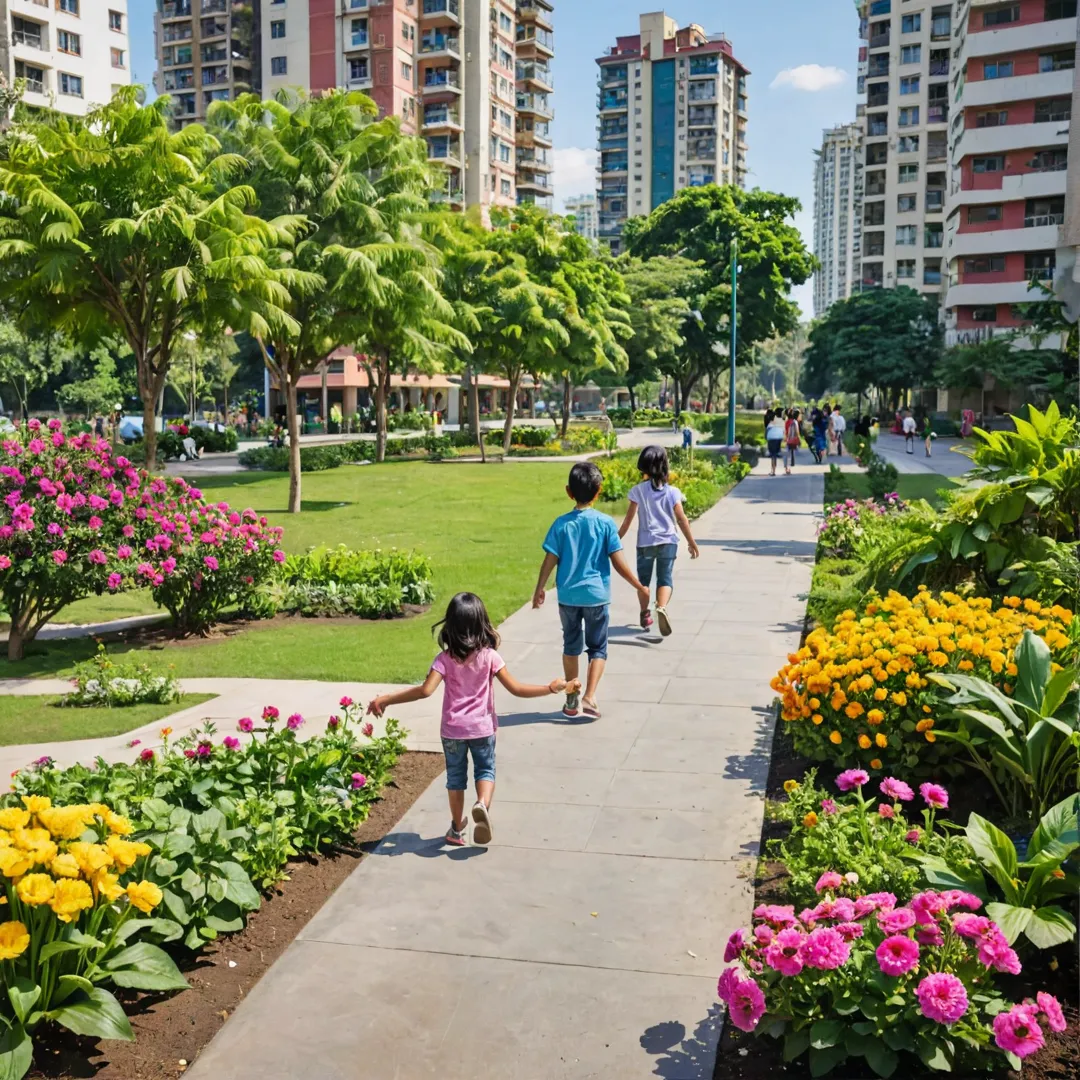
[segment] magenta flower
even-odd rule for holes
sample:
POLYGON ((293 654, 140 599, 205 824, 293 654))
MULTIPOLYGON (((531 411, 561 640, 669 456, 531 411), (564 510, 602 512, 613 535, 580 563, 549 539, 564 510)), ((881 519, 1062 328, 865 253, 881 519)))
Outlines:
POLYGON ((254 721, 249 717, 243 717, 238 722, 237 726, 240 731, 244 733, 252 733, 254 726, 254 721))
POLYGON ((88 553, 87 558, 90 563, 96 565, 105 565, 107 562, 107 557, 105 553, 99 549, 93 549, 88 553))
POLYGON ((846 962, 850 954, 850 946, 836 930, 830 927, 821 927, 811 931, 804 943, 800 954, 806 966, 822 970, 831 970, 839 967, 846 962))
POLYGON ((836 779, 836 785, 840 791, 847 792, 855 788, 865 785, 869 780, 869 775, 863 769, 850 769, 841 773, 836 779))
POLYGON ((725 969, 719 978, 717 986, 717 994, 720 999, 726 1003, 730 998, 732 989, 737 982, 741 977, 740 970, 734 967, 725 969))
POLYGON ((336 730, 340 724, 340 717, 333 715, 329 717, 327 725, 328 730, 336 730))
POLYGON ((895 816, 895 812, 893 806, 887 803, 881 803, 878 807, 878 811, 879 816, 885 819, 893 819, 895 816))
POLYGON ((303 717, 299 713, 294 713, 287 718, 286 725, 289 731, 297 731, 305 722, 303 717))
POLYGON ((144 763, 148 763, 153 761, 155 756, 153 750, 149 748, 140 751, 139 760, 144 763))
POLYGON ((843 885, 843 879, 840 874, 830 870, 822 874, 815 885, 815 891, 819 894, 827 889, 831 890, 839 888, 843 885))
POLYGON ((757 983, 751 979, 739 978, 731 988, 728 1003, 728 1014, 733 1024, 744 1031, 753 1031, 766 1009, 765 997, 757 983))
POLYGON ((929 926, 918 926, 915 931, 915 937, 919 944, 926 946, 939 947, 943 946, 944 942, 944 938, 940 927, 936 924, 929 926))
POLYGON ((207 757, 211 756, 213 749, 212 744, 206 741, 201 741, 196 748, 196 752, 199 757, 207 757))
POLYGON ((805 939, 798 930, 789 928, 780 931, 764 949, 763 956, 765 963, 785 976, 797 975, 803 970, 804 962, 800 954, 805 939))
POLYGON ((1017 953, 1009 946, 1007 941, 995 925, 992 930, 978 943, 977 950, 979 961, 987 967, 997 971, 1012 974, 1020 974, 1021 966, 1017 953))
POLYGON ((209 571, 217 571, 219 568, 218 560, 213 556, 205 556, 202 561, 209 571))
POLYGON ((367 722, 362 725, 361 730, 362 734, 366 737, 372 737, 375 728, 371 722, 367 722))
POLYGON ((1037 1010, 1034 1005, 1018 1004, 1007 1012, 1001 1013, 994 1017, 993 1026, 995 1041, 998 1047, 1021 1058, 1027 1057, 1041 1049, 1045 1040, 1041 1029, 1037 1021, 1037 1010))
POLYGON ((955 933, 970 940, 979 940, 993 930, 995 926, 988 918, 967 913, 959 913, 953 916, 953 928, 955 933))
POLYGON ((285 562, 286 557, 284 551, 275 548, 272 555, 273 561, 280 564, 285 562))
POLYGON ((949 804, 949 799, 948 792, 942 787, 938 785, 930 783, 922 783, 919 789, 922 796, 927 805, 935 809, 947 809, 949 804))
POLYGON ((234 736, 225 736, 222 743, 225 749, 232 751, 238 749, 240 745, 240 741, 234 736))
POLYGON ((91 516, 88 522, 88 527, 93 531, 98 531, 103 527, 103 522, 101 518, 96 516, 91 516))
POLYGON ((131 740, 127 743, 128 748, 133 748, 141 744, 141 739, 136 738, 131 740))
POLYGON ((724 962, 729 963, 737 959, 746 942, 744 931, 740 928, 731 934, 726 945, 724 956, 724 962))
POLYGON ((883 780, 880 785, 880 790, 884 795, 897 801, 910 801, 915 797, 912 788, 906 783, 898 779, 889 777, 883 780))
POLYGON ((339 705, 343 708, 347 708, 353 705, 354 703, 353 699, 348 696, 344 696, 339 700, 339 705))
POLYGON ((62 549, 57 549, 52 551, 51 555, 54 562, 57 567, 64 565, 68 558, 68 553, 62 549))
POLYGON ((832 799, 826 798, 821 801, 821 810, 827 815, 832 815, 838 813, 838 806, 832 799))
POLYGON ((122 526, 122 535, 127 538, 132 538, 135 534, 135 530, 133 526, 129 524, 122 526))
POLYGON ((881 972, 891 976, 902 976, 918 965, 920 954, 919 945, 904 935, 894 935, 884 939, 877 949, 875 953, 881 972))
POLYGON ((916 915, 910 908, 903 907, 893 910, 878 912, 878 925, 885 934, 895 934, 909 929, 916 924, 916 915))
POLYGON ((1048 1025, 1052 1031, 1060 1033, 1066 1030, 1067 1025, 1060 1002, 1051 994, 1041 991, 1036 994, 1037 1005, 1040 1011, 1046 1016, 1048 1025))
POLYGON ((845 941, 849 943, 858 938, 862 937, 864 933, 864 928, 862 924, 857 922, 844 922, 836 925, 835 930, 842 936, 845 941))
POLYGON ((266 722, 275 722, 280 716, 279 710, 273 706, 265 706, 261 718, 266 722))
POLYGON ((943 890, 940 895, 947 909, 962 907, 970 911, 978 910, 983 904, 980 898, 964 890, 955 890, 943 890))
POLYGON ((0 570, 5 570, 11 567, 11 560, 8 556, 4 555, 0 555, 0 570))
POLYGON ((916 921, 921 925, 932 925, 936 923, 937 916, 945 912, 945 902, 941 895, 930 890, 915 894, 910 901, 910 905, 915 914, 916 921))
POLYGON ((911 844, 916 845, 920 842, 921 836, 920 829, 914 828, 905 833, 905 840, 911 844))
POLYGON ((778 929, 794 926, 797 921, 793 905, 760 905, 753 910, 753 918, 763 920, 778 929))
POLYGON ((877 892, 864 895, 863 899, 872 902, 875 908, 884 911, 895 909, 897 902, 897 898, 892 892, 877 892))
POLYGON ((754 929, 754 938, 759 946, 765 946, 771 943, 775 936, 775 932, 771 927, 763 923, 757 925, 754 929))
POLYGON ((942 972, 928 975, 922 979, 916 988, 916 993, 923 1015, 936 1022, 951 1025, 964 1015, 968 1007, 968 1000, 966 990, 961 980, 953 974, 942 972))
POLYGON ((351 782, 351 786, 354 790, 363 788, 367 782, 367 778, 361 773, 357 772, 357 773, 352 774, 351 782))
POLYGON ((183 751, 185 758, 191 759, 196 757, 195 750, 188 748, 183 751))
POLYGON ((120 544, 117 549, 117 556, 121 559, 127 559, 131 557, 133 553, 133 549, 127 544, 120 544))

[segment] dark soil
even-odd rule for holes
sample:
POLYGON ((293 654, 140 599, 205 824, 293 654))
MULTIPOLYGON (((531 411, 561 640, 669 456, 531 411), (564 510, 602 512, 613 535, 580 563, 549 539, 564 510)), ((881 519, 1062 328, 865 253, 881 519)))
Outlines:
MULTIPOLYGON (((1080 972, 1075 946, 1057 951, 1061 962, 1057 971, 1051 971, 1046 963, 1026 962, 1024 973, 1014 979, 1004 978, 998 985, 1013 1001, 1032 996, 1039 989, 1053 993, 1063 1003, 1069 1024, 1065 1033, 1054 1034, 1043 1024, 1046 1043, 1041 1052, 1024 1060, 1023 1080, 1077 1080, 1080 1076, 1080 1011, 1077 1007, 1080 972)), ((806 1080, 810 1075, 807 1056, 793 1063, 783 1062, 781 1041, 746 1033, 725 1022, 712 1080, 762 1080, 779 1076, 806 1080)), ((796 754, 782 721, 778 721, 766 794, 770 803, 785 800, 784 780, 800 779, 812 763, 796 754)), ((762 859, 758 862, 755 879, 755 903, 786 903, 786 870, 782 863, 762 859)), ((868 1080, 875 1075, 862 1059, 854 1059, 827 1075, 834 1080, 868 1080)), ((909 1080, 943 1076, 918 1067, 915 1058, 905 1058, 894 1076, 909 1080)), ((762 828, 761 850, 765 852, 767 840, 781 838, 786 826, 770 819, 768 813, 762 828)), ((994 1074, 1000 1080, 1020 1080, 1020 1074, 1007 1069, 994 1074)), ((957 807, 956 820, 966 820, 967 812, 957 807)))
POLYGON ((445 766, 442 754, 409 752, 400 757, 391 781, 356 835, 356 847, 317 858, 294 861, 287 866, 288 879, 272 890, 242 932, 225 936, 191 960, 184 970, 191 989, 170 996, 133 994, 124 1001, 137 1041, 130 1043, 78 1038, 59 1030, 55 1039, 38 1042, 30 1080, 74 1080, 93 1076, 99 1080, 176 1080, 195 1059, 263 974, 364 857, 383 839, 445 766))

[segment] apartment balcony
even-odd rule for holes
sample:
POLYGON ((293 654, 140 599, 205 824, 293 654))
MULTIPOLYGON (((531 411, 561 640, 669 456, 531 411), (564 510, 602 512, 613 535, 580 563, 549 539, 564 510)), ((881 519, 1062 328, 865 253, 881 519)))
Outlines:
POLYGON ((161 19, 184 18, 190 18, 192 15, 192 5, 190 0, 164 0, 161 6, 161 19))
POLYGON ((440 36, 424 37, 419 45, 418 54, 422 60, 447 59, 461 60, 460 40, 458 36, 440 36))
MULTIPOLYGON (((167 24, 162 27, 162 43, 166 45, 176 42, 189 41, 193 35, 193 29, 191 23, 173 23, 167 24)), ((207 35, 203 34, 204 40, 207 35)))
POLYGON ((627 112, 629 99, 627 94, 620 94, 604 93, 599 96, 597 100, 597 107, 600 112, 627 112))
POLYGON ((541 117, 548 120, 554 119, 554 111, 544 95, 518 91, 516 98, 516 107, 518 112, 541 117))
POLYGON ((428 160, 442 164, 451 168, 460 168, 462 161, 461 142, 459 137, 443 136, 445 137, 427 138, 427 151, 428 160))
POLYGON ((704 138, 690 141, 687 148, 687 161, 701 161, 716 162, 717 144, 715 139, 704 138))
POLYGON ((532 23, 549 31, 553 29, 553 17, 551 5, 544 0, 518 0, 516 7, 517 20, 521 23, 532 23))
POLYGON ((540 172, 519 170, 517 174, 516 185, 519 192, 528 191, 544 196, 551 194, 552 185, 548 175, 540 172))
POLYGON ((373 76, 369 73, 347 78, 345 85, 347 90, 352 90, 369 91, 373 86, 373 76))
POLYGON ((688 103, 692 104, 701 102, 714 103, 717 99, 717 89, 715 81, 709 82, 690 83, 687 98, 688 103))
POLYGON ((447 93, 461 95, 461 83, 459 71, 447 68, 428 69, 424 75, 423 90, 424 96, 432 96, 447 93))
POLYGON ((432 203, 443 205, 447 205, 452 208, 459 208, 464 205, 464 200, 463 189, 459 186, 450 186, 444 189, 431 191, 429 194, 429 198, 432 203))
POLYGON ((602 160, 599 169, 600 175, 618 175, 628 173, 628 158, 613 158, 615 159, 602 160))
POLYGON ((228 61, 229 57, 229 50, 223 47, 209 46, 203 46, 200 51, 200 58, 203 64, 223 63, 228 61))
POLYGON ((925 193, 925 213, 940 213, 944 211, 945 197, 945 193, 944 189, 928 189, 925 193))
POLYGON ((1013 55, 1076 45, 1076 23, 1074 19, 1058 19, 1018 24, 1006 25, 989 32, 968 33, 964 47, 967 59, 999 55, 1013 55))
POLYGON ((419 17, 421 22, 426 25, 442 24, 461 25, 461 17, 459 0, 422 0, 422 9, 419 17))
POLYGON ((1021 228, 1001 229, 985 232, 956 232, 949 236, 948 259, 966 258, 993 255, 1003 255, 1045 250, 1054 250, 1059 246, 1060 238, 1059 223, 1053 223, 1060 215, 1033 216, 1027 220, 1035 221, 1044 220, 1050 223, 1021 228))
POLYGON ((229 5, 228 0, 201 0, 200 13, 204 15, 209 14, 225 14, 229 9, 229 5))
POLYGON ((552 148, 552 141, 548 124, 537 122, 531 129, 519 127, 516 133, 516 140, 518 145, 524 147, 534 146, 548 148, 552 148))
POLYGON ((949 114, 948 105, 944 104, 930 104, 927 108, 927 124, 942 124, 947 123, 949 114))
POLYGON ((624 65, 608 65, 602 67, 598 84, 601 87, 626 85, 628 81, 628 68, 624 65))
POLYGON ((948 77, 950 70, 949 60, 935 60, 930 62, 929 69, 929 75, 931 78, 938 77, 948 77))
POLYGON ((1043 99, 1071 96, 1073 89, 1074 69, 1064 69, 1059 71, 1043 72, 1016 76, 1009 78, 969 81, 964 84, 958 104, 966 108, 980 108, 1031 99, 1043 99))
POLYGON ((460 111, 446 107, 433 109, 429 107, 424 112, 422 122, 422 130, 425 134, 440 131, 462 131, 463 127, 460 111))
POLYGON ((534 52, 550 57, 554 57, 554 41, 553 34, 549 31, 541 29, 533 24, 518 25, 516 37, 516 44, 518 49, 532 47, 534 52))
POLYGON ((891 41, 890 33, 887 32, 874 36, 869 39, 869 49, 873 50, 890 47, 891 41))
POLYGON ((518 148, 517 155, 517 162, 519 169, 523 167, 538 173, 549 173, 553 171, 553 161, 546 150, 537 150, 529 148, 518 148))
POLYGON ((691 56, 688 73, 690 78, 716 76, 719 72, 719 59, 715 54, 705 56, 691 56))
POLYGON ((624 123, 625 124, 607 127, 603 125, 598 126, 598 138, 601 143, 609 143, 613 140, 624 140, 628 138, 629 128, 628 124, 624 123))
POLYGON ((534 63, 524 63, 518 62, 516 66, 516 82, 523 84, 530 90, 536 90, 544 93, 553 92, 555 84, 553 75, 546 65, 534 63))

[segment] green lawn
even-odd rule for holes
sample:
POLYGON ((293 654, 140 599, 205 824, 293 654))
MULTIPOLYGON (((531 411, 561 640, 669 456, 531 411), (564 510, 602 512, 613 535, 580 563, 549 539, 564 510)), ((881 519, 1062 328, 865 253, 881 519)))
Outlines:
MULTIPOLYGON (((251 506, 285 528, 284 546, 295 553, 316 544, 416 548, 432 557, 437 599, 430 615, 375 623, 326 622, 299 618, 260 625, 233 637, 156 648, 146 659, 169 662, 177 676, 232 676, 411 682, 423 676, 435 652, 430 629, 450 596, 459 590, 473 590, 483 597, 493 621, 500 622, 530 598, 541 559, 541 542, 552 519, 572 507, 564 491, 569 466, 554 463, 468 464, 406 462, 375 467, 347 467, 303 476, 304 512, 294 518, 285 512, 288 478, 279 474, 239 474, 209 479, 201 486, 208 499, 224 499, 239 508, 251 506)), ((91 639, 32 643, 25 660, 7 667, 5 676, 68 674, 74 662, 92 655, 96 647, 91 639)), ((59 621, 107 617, 153 610, 138 594, 83 602, 59 616, 59 621)), ((621 518, 626 503, 603 503, 600 508, 621 518)))
POLYGON ((63 741, 110 736, 127 732, 214 698, 208 694, 186 694, 178 702, 170 704, 148 704, 114 708, 76 707, 61 707, 55 695, 0 695, 0 746, 52 741, 63 741))

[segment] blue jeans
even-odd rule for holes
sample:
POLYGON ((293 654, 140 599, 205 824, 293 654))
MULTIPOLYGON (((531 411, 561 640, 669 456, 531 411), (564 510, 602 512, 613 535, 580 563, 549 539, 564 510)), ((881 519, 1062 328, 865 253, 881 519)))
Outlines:
POLYGON ((673 568, 677 555, 678 547, 677 543, 668 543, 637 548, 637 577, 647 589, 651 584, 654 562, 656 567, 658 587, 673 588, 673 568))
POLYGON ((468 785, 468 758, 471 753, 473 765, 474 782, 485 781, 495 782, 495 757, 496 735, 466 740, 442 739, 447 774, 446 787, 452 791, 465 791, 468 785))
POLYGON ((589 660, 607 659, 607 647, 609 620, 609 609, 607 605, 585 606, 573 606, 560 604, 559 609, 563 635, 563 654, 569 656, 579 656, 587 650, 589 660))

